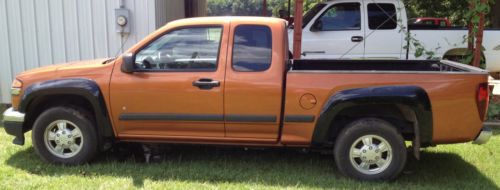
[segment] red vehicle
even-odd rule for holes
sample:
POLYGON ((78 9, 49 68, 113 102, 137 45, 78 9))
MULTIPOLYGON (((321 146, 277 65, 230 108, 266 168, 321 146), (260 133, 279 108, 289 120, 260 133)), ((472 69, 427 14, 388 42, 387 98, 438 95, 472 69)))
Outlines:
POLYGON ((414 18, 409 20, 409 24, 414 25, 419 25, 432 26, 440 28, 450 28, 451 26, 451 25, 450 21, 446 18, 436 18, 428 17, 424 17, 422 18, 414 18))

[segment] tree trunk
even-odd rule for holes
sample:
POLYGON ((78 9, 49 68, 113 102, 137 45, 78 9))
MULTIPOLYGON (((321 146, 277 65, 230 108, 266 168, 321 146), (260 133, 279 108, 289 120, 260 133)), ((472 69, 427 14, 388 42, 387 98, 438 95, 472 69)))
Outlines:
MULTIPOLYGON (((480 63, 482 56, 481 54, 482 50, 482 46, 483 36, 485 21, 485 15, 484 13, 480 13, 479 16, 480 18, 478 26, 478 30, 476 34, 476 42, 474 52, 473 64, 472 65, 476 67, 480 67, 480 63)), ((480 0, 480 4, 488 4, 488 0, 480 0)))

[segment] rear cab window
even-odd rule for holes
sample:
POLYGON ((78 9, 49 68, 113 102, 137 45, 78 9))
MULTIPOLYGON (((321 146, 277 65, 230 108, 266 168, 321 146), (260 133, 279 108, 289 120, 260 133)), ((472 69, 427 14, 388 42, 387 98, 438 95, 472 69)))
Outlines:
POLYGON ((234 34, 234 37, 232 65, 233 70, 237 71, 246 72, 256 72, 268 70, 270 68, 272 60, 272 35, 271 30, 268 26, 258 25, 241 25, 236 27, 234 34))
POLYGON ((395 5, 390 3, 369 3, 367 7, 368 11, 368 21, 369 29, 372 30, 392 30, 397 28, 397 13, 395 5))

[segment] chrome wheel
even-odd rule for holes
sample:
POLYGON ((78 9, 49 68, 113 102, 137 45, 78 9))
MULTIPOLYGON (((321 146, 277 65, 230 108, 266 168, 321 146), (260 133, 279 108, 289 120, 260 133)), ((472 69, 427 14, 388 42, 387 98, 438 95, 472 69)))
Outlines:
POLYGON ((350 149, 349 156, 352 164, 356 170, 364 174, 371 175, 380 173, 387 169, 390 164, 392 160, 392 148, 388 142, 383 138, 379 136, 375 135, 366 135, 357 139, 353 144, 350 149))
POLYGON ((76 155, 82 149, 83 141, 84 140, 80 129, 78 126, 71 122, 66 120, 58 120, 49 124, 45 131, 44 136, 45 144, 50 153, 60 158, 70 158, 76 155))

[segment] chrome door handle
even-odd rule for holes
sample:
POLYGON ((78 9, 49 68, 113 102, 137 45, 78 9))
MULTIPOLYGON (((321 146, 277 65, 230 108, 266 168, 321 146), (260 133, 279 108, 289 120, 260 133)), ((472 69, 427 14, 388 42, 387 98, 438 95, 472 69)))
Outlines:
POLYGON ((365 39, 361 36, 352 36, 351 39, 352 42, 361 42, 365 39))
POLYGON ((197 87, 203 90, 209 90, 215 87, 219 87, 220 85, 220 81, 216 81, 212 79, 203 78, 196 81, 193 81, 192 85, 197 87))

